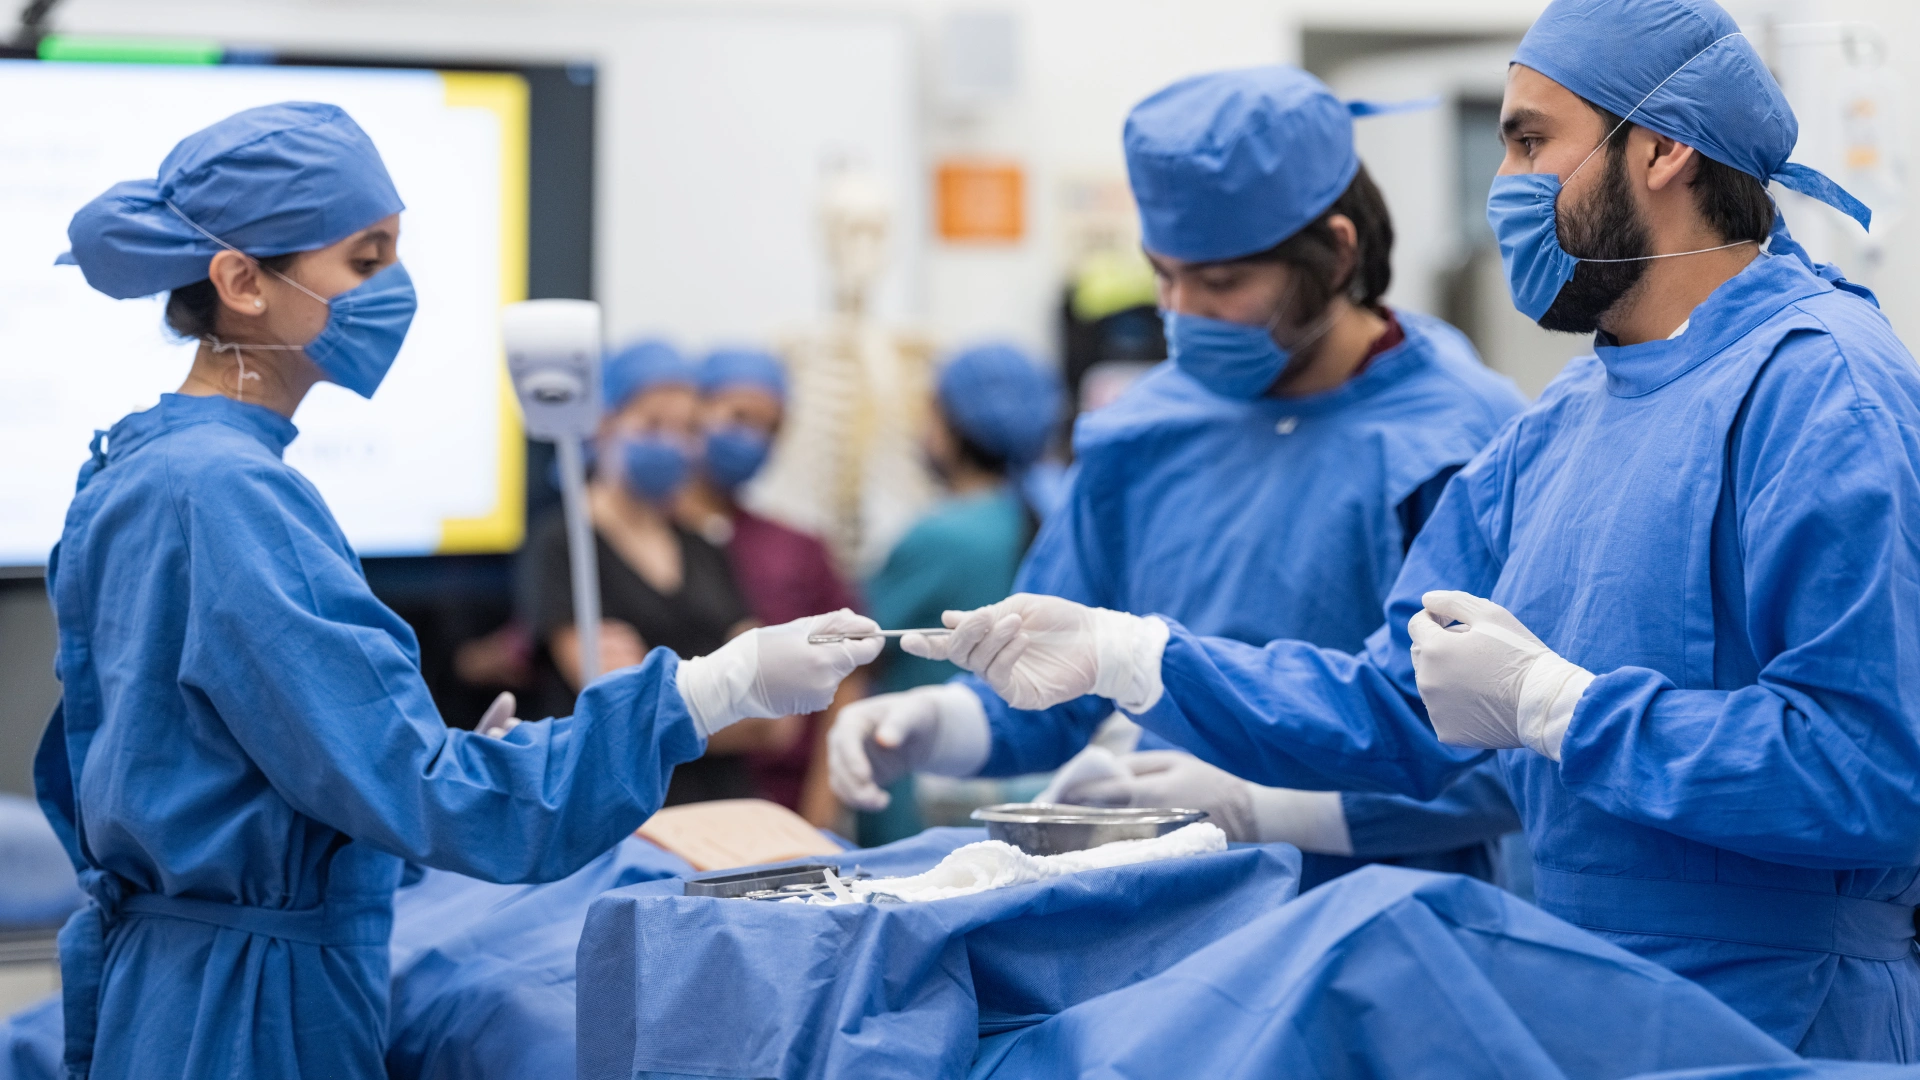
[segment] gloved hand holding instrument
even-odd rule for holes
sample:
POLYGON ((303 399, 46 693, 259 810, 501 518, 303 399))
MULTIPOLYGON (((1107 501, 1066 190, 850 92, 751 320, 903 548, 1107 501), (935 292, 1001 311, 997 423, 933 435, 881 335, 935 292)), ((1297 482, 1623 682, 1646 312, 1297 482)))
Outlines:
POLYGON ((768 718, 817 712, 829 706, 842 679, 877 656, 883 644, 874 634, 880 628, 870 619, 844 609, 745 632, 706 656, 683 661, 677 671, 677 684, 690 714, 705 738, 746 717, 768 718), (809 644, 809 636, 836 636, 836 642, 821 645, 809 644))
POLYGON ((909 633, 900 640, 903 650, 915 656, 950 661, 982 676, 996 693, 1017 709, 1043 709, 1090 693, 1111 699, 1121 708, 1136 713, 1152 706, 1161 697, 1160 658, 1170 631, 1160 619, 1082 605, 1059 597, 1022 593, 970 612, 948 611, 942 617, 951 632, 943 637, 909 633))

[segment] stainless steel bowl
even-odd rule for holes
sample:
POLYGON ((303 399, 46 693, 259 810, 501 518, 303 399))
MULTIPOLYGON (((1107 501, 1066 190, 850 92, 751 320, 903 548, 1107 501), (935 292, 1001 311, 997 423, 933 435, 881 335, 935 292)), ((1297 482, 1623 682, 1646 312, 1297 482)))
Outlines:
POLYGON ((1157 837, 1209 817, 1206 811, 1174 808, 1113 808, 1042 804, 1008 803, 974 809, 970 817, 985 824, 989 838, 1004 841, 1033 856, 1050 855, 1093 848, 1114 841, 1157 837))

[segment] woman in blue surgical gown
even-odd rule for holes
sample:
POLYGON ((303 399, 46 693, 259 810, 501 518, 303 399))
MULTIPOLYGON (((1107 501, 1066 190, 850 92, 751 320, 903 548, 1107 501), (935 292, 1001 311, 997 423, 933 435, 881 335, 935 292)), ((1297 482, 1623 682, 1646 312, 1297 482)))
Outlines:
POLYGON ((168 323, 202 343, 184 387, 96 438, 47 575, 58 624, 62 697, 35 762, 38 793, 91 898, 60 934, 68 1068, 71 1077, 384 1077, 391 896, 407 859, 500 882, 560 879, 619 841, 658 807, 675 764, 699 757, 710 733, 744 717, 814 711, 877 645, 806 646, 807 628, 873 626, 846 612, 748 633, 707 657, 683 661, 664 649, 585 688, 573 717, 520 725, 499 740, 445 727, 422 684, 414 634, 367 589, 357 559, 313 485, 282 461, 300 399, 319 380, 371 397, 398 351, 415 311, 413 287, 396 254, 401 202, 371 141, 333 105, 286 103, 242 112, 183 140, 151 179, 117 184, 74 217, 69 256, 95 288, 120 299, 169 291, 168 323))

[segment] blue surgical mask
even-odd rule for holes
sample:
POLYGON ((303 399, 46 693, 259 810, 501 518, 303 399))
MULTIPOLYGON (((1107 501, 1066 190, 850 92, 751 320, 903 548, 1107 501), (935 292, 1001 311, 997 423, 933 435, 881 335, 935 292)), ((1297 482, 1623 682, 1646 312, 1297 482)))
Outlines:
POLYGON ((685 449, 677 442, 651 435, 622 437, 619 441, 619 450, 622 480, 630 492, 641 499, 656 503, 665 503, 680 491, 689 477, 691 463, 685 449))
POLYGON ((1270 326, 1249 325, 1171 311, 1161 313, 1170 359, 1183 371, 1210 390, 1222 396, 1242 400, 1258 400, 1277 381, 1298 349, 1320 338, 1331 325, 1333 313, 1331 308, 1295 349, 1284 348, 1273 340, 1270 326))
MULTIPOLYGON (((305 346, 222 342, 209 338, 215 352, 234 351, 241 362, 240 388, 245 386, 244 354, 246 350, 303 351, 331 381, 367 399, 373 395, 391 367, 403 343, 418 305, 416 295, 404 265, 396 261, 364 282, 329 299, 279 271, 268 270, 278 278, 329 309, 329 318, 319 334, 305 346)), ((244 252, 194 221, 169 200, 166 206, 184 222, 220 246, 251 259, 244 252)))
POLYGON ((305 353, 331 381, 366 398, 372 397, 393 363, 403 343, 417 308, 416 294, 404 265, 397 261, 359 285, 326 300, 286 278, 291 284, 329 305, 329 317, 321 333, 304 347, 305 353))
MULTIPOLYGON (((1723 250, 1753 242, 1744 241, 1703 249, 1625 259, 1585 260, 1568 254, 1560 245, 1557 228, 1557 202, 1564 188, 1563 181, 1552 172, 1496 176, 1490 188, 1486 215, 1498 243, 1514 307, 1537 323, 1549 310, 1582 261, 1613 263, 1645 261, 1723 250)), ((1622 118, 1566 178, 1569 183, 1629 120, 1622 118)))
POLYGON ((1557 201, 1562 188, 1561 180, 1551 172, 1495 176, 1488 196, 1487 217, 1498 243, 1514 307, 1537 322, 1549 310, 1562 289, 1572 279, 1580 261, 1562 250, 1557 235, 1557 201))
POLYGON ((731 491, 751 479, 765 463, 770 451, 770 438, 756 429, 740 425, 729 425, 709 430, 705 438, 705 470, 710 479, 721 488, 731 491))

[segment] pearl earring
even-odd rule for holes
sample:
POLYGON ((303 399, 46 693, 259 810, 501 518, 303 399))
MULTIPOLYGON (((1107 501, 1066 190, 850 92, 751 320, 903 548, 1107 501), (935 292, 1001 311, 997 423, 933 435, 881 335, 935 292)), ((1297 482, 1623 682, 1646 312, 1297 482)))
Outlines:
POLYGON ((257 309, 264 309, 264 302, 262 299, 256 298, 254 302, 254 307, 257 309))

